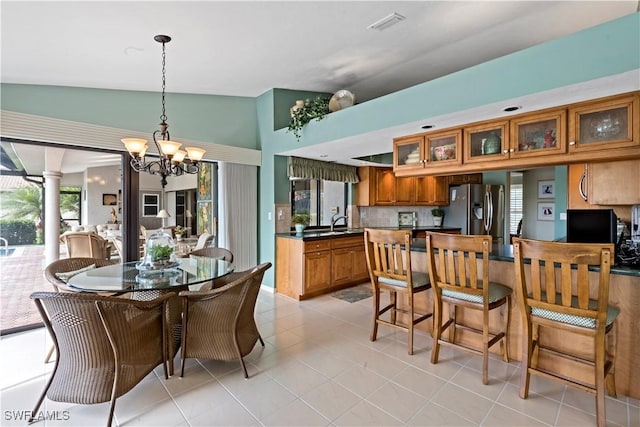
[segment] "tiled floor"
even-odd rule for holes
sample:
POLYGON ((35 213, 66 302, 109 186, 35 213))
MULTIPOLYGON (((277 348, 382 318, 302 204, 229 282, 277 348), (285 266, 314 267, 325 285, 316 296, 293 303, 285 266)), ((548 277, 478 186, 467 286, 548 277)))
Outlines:
MULTIPOLYGON (((406 334, 381 327, 377 342, 369 342, 371 298, 350 304, 327 295, 301 303, 262 291, 256 310, 256 319, 267 346, 263 349, 258 345, 247 358, 250 378, 245 381, 237 362, 189 361, 184 378, 175 376, 165 381, 159 368, 117 402, 115 423, 126 426, 391 426, 395 425, 456 426, 595 426, 594 397, 533 376, 530 398, 524 401, 518 397, 518 363, 507 364, 496 358, 490 361, 490 385, 481 385, 481 358, 443 348, 438 365, 430 364, 431 339, 422 332, 416 338, 416 354, 406 355, 406 334)), ((40 330, 4 337, 0 342, 1 425, 26 425, 23 411, 31 410, 53 365, 42 363, 49 344, 45 330, 40 330)), ((104 426, 109 405, 74 405, 46 400, 45 415, 59 420, 38 422, 34 425, 104 426)), ((620 396, 616 399, 607 398, 608 426, 640 426, 640 401, 620 396)))

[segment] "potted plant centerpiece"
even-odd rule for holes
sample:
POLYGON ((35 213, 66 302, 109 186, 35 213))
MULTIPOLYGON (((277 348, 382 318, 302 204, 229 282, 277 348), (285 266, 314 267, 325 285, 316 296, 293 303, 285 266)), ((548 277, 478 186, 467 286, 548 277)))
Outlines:
POLYGON ((435 208, 431 210, 432 217, 433 215, 434 225, 437 227, 442 227, 443 219, 445 212, 443 209, 439 208, 435 208))
POLYGON ((294 224, 297 233, 302 233, 305 228, 309 225, 310 219, 310 215, 307 213, 295 213, 291 218, 291 223, 294 224))

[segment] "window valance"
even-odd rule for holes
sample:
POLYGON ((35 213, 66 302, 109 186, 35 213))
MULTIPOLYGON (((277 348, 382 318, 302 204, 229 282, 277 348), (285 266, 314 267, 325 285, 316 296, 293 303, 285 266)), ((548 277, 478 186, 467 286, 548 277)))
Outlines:
POLYGON ((303 179, 310 179, 334 181, 353 183, 359 182, 356 167, 345 165, 295 157, 288 157, 288 176, 303 179))

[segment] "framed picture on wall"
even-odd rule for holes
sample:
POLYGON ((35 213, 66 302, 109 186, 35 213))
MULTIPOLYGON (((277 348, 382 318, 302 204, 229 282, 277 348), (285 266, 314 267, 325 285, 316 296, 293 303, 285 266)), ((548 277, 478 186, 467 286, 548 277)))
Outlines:
POLYGON ((547 221, 553 221, 555 212, 554 211, 554 204, 552 203, 538 203, 538 211, 537 218, 538 220, 547 221))
POLYGON ((160 193, 143 193, 141 200, 142 205, 141 207, 142 217, 156 217, 159 211, 160 193))
POLYGON ((555 188, 554 181, 550 180, 546 180, 544 181, 538 181, 538 199, 552 198, 556 197, 555 196, 555 188))
POLYGON ((118 199, 116 194, 102 194, 102 201, 103 205, 108 206, 113 206, 117 205, 118 199))

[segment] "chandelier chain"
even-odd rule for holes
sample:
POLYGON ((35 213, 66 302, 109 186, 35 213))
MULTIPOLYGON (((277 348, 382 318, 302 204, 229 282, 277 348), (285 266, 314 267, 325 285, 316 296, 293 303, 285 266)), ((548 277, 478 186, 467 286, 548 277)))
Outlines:
POLYGON ((165 45, 167 44, 163 42, 162 45, 162 114, 160 118, 163 123, 165 122, 167 118, 165 110, 165 95, 166 79, 165 75, 166 73, 165 69, 166 65, 166 50, 165 45))

